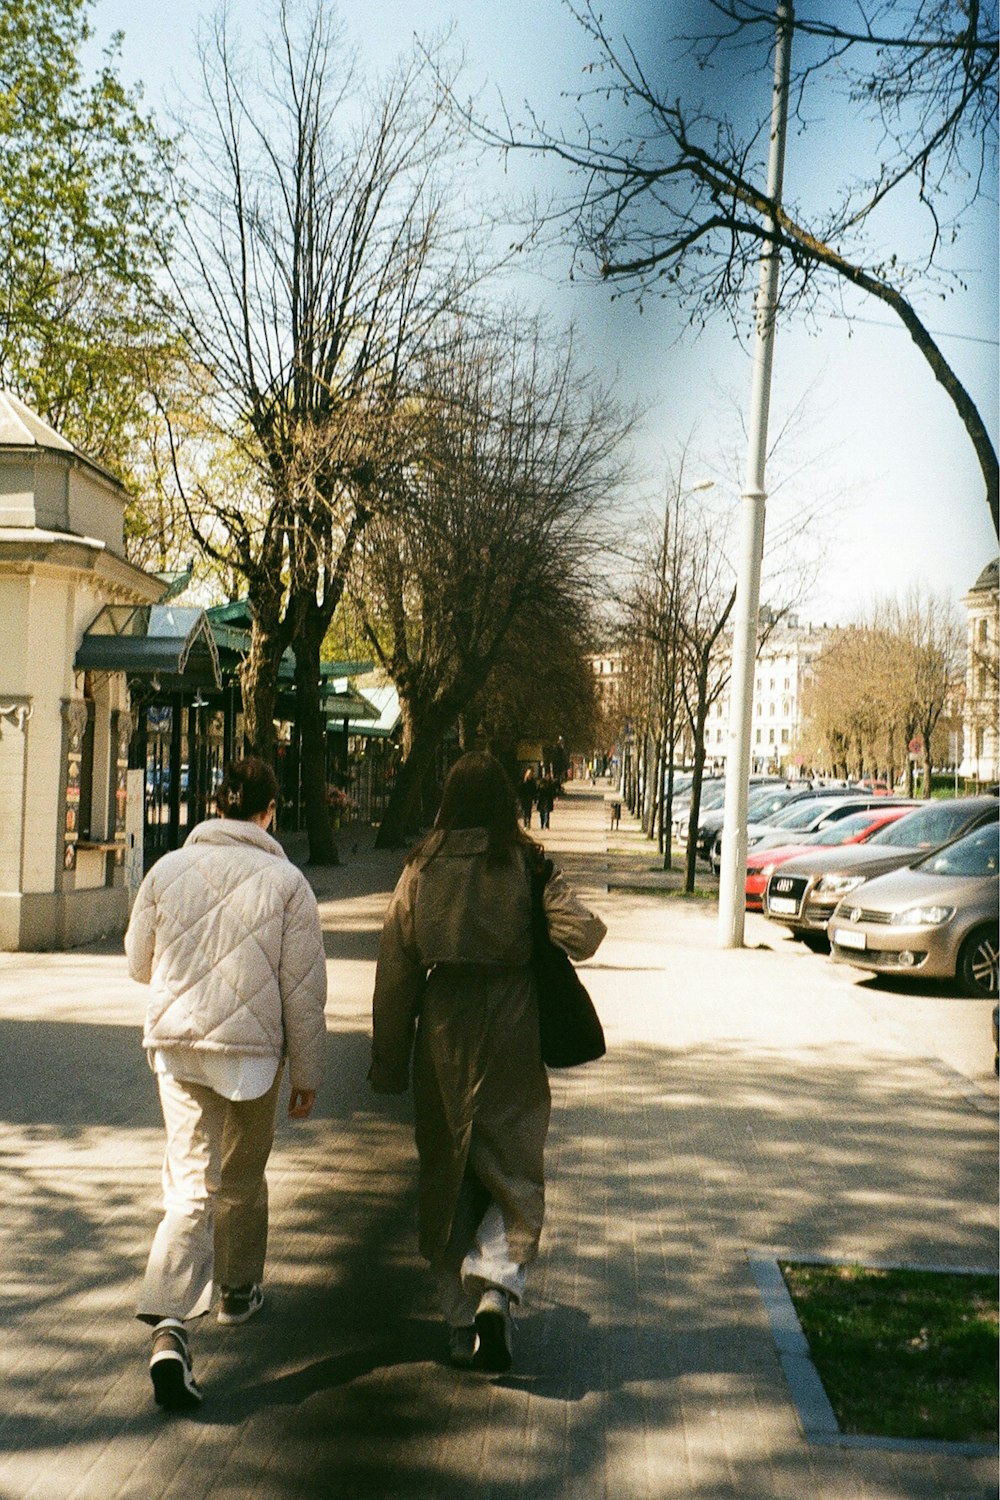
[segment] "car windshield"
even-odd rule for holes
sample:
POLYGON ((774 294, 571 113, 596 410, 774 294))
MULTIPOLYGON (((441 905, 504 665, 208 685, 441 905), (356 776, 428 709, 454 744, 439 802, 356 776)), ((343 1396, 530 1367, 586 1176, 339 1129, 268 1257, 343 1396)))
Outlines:
POLYGON ((801 792, 794 789, 784 789, 776 791, 769 790, 752 795, 748 801, 748 814, 752 814, 759 820, 783 808, 789 801, 801 797, 801 792))
POLYGON ((770 819, 770 825, 776 829, 800 829, 808 827, 814 820, 828 812, 832 805, 827 799, 810 799, 795 804, 784 812, 770 819))
POLYGON ((869 846, 905 847, 916 848, 934 846, 946 842, 957 835, 970 816, 970 808, 960 799, 951 799, 926 806, 907 814, 886 828, 879 830, 868 842, 869 846))
POLYGON ((811 841, 814 846, 837 846, 850 841, 866 830, 879 815, 869 810, 851 814, 815 834, 811 841))
POLYGON ((944 849, 921 860, 914 866, 931 875, 980 877, 997 874, 1000 863, 1000 828, 995 824, 989 824, 966 835, 944 849))
POLYGON ((700 803, 700 809, 706 809, 723 803, 725 795, 725 785, 713 785, 703 788, 700 803))

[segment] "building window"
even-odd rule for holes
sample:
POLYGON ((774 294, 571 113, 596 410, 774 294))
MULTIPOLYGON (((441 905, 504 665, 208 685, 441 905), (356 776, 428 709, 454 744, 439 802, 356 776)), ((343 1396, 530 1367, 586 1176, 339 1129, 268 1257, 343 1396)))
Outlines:
POLYGON ((988 645, 989 635, 989 623, 987 618, 983 616, 978 623, 979 639, 979 645, 984 646, 988 645))
POLYGON ((774 745, 775 741, 775 731, 773 727, 769 729, 769 743, 774 745))
POLYGON ((757 728, 755 738, 755 742, 759 745, 762 739, 762 730, 759 728, 757 728))
POLYGON ((783 745, 789 743, 789 731, 787 728, 783 728, 781 732, 781 741, 783 745))

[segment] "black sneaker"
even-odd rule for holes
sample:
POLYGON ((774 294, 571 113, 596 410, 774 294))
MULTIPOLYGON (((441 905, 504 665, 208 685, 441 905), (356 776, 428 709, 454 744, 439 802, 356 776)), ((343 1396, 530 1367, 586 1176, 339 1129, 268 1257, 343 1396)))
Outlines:
POLYGON ((508 1294, 500 1288, 487 1287, 481 1299, 475 1317, 475 1331, 478 1337, 478 1342, 473 1359, 473 1368, 494 1373, 504 1373, 510 1369, 512 1361, 512 1336, 508 1294))
POLYGON ((263 1304, 263 1293, 260 1284, 255 1284, 241 1288, 222 1288, 220 1306, 218 1314, 218 1323, 225 1325, 234 1325, 244 1323, 260 1310, 263 1304))
POLYGON ((156 1326, 153 1333, 152 1350, 149 1365, 155 1400, 159 1406, 170 1411, 192 1410, 200 1406, 203 1398, 201 1390, 194 1378, 186 1330, 180 1321, 168 1318, 156 1326))

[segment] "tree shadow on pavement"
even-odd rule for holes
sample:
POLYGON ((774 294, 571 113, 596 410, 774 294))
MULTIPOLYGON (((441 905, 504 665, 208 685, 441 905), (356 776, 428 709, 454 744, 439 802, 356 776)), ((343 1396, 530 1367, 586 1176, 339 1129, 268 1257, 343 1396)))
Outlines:
MULTIPOLYGON (((154 1086, 132 1028, 0 1023, 5 1338, 1 1350, 0 1495, 105 1500, 118 1496, 255 1496, 286 1500, 365 1496, 422 1500, 544 1500, 604 1494, 634 1500, 693 1494, 767 1500, 821 1492, 866 1494, 850 1454, 810 1452, 797 1435, 781 1371, 745 1254, 767 1244, 804 1253, 965 1264, 988 1256, 994 1243, 994 1129, 941 1079, 896 1053, 881 1058, 840 1044, 779 1051, 721 1040, 684 1051, 636 1043, 614 1047, 601 1065, 555 1079, 546 1229, 508 1376, 493 1381, 447 1367, 441 1327, 426 1314, 426 1288, 416 1251, 415 1164, 408 1099, 375 1100, 366 1087, 368 1034, 347 1029, 330 1038, 330 1067, 315 1119, 280 1131, 271 1167, 272 1228, 266 1307, 245 1329, 204 1320, 192 1339, 207 1404, 196 1419, 165 1420, 152 1406, 144 1362, 145 1336, 129 1312, 156 1218, 161 1134, 154 1086)), ((871 1493, 902 1494, 899 1456, 864 1457, 871 1493)), ((933 1460, 955 1494, 988 1495, 983 1469, 933 1460)), ((907 1458, 910 1490, 935 1496, 929 1464, 907 1458)))

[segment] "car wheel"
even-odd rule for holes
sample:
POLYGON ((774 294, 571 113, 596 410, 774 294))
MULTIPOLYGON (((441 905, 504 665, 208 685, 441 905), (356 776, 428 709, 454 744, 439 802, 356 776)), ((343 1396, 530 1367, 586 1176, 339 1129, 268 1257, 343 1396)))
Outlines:
POLYGON ((985 998, 995 998, 998 991, 998 958, 1000 950, 995 930, 989 926, 984 926, 973 931, 964 943, 959 956, 957 975, 964 992, 985 998))

